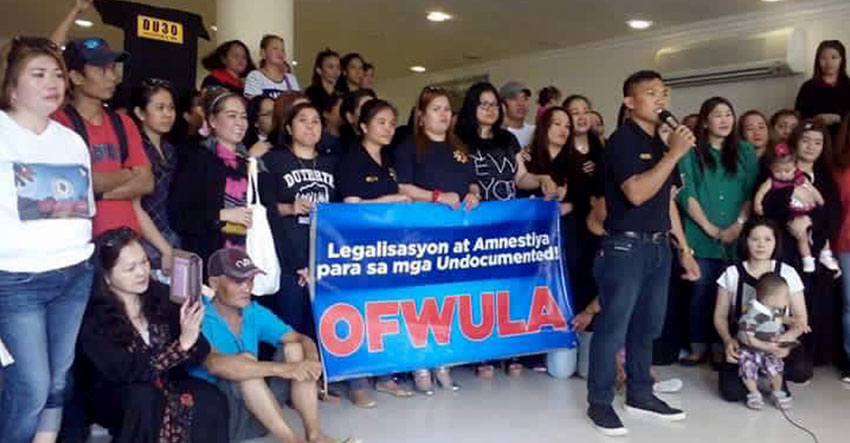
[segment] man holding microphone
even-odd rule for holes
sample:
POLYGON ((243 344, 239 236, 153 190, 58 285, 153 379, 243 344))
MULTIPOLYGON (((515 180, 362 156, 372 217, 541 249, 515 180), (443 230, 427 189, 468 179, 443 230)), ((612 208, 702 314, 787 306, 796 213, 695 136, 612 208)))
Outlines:
POLYGON ((625 347, 627 382, 626 410, 632 413, 647 415, 670 421, 684 420, 685 413, 668 405, 653 395, 650 373, 653 340, 661 333, 664 322, 672 258, 671 241, 675 244, 684 272, 683 279, 694 280, 699 279, 699 268, 685 237, 674 198, 681 181, 677 167, 678 161, 695 145, 695 136, 686 126, 677 126, 669 141, 669 148, 657 135, 657 128, 662 122, 658 114, 669 106, 669 92, 658 72, 640 70, 629 77, 623 85, 624 103, 632 116, 611 137, 604 151, 603 171, 607 216, 604 235, 594 263, 594 275, 598 283, 601 311, 596 320, 593 340, 591 346, 588 385, 588 417, 603 435, 617 436, 629 433, 612 407, 616 374, 615 354, 625 347))

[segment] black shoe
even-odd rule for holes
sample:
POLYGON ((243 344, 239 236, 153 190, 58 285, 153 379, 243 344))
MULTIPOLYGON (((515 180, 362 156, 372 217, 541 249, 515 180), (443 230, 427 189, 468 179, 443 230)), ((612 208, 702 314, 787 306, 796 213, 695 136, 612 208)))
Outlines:
POLYGON ((669 421, 680 421, 686 419, 686 413, 682 410, 671 407, 663 401, 654 396, 650 396, 647 400, 637 401, 626 399, 625 408, 628 412, 642 415, 646 415, 669 421))
POLYGON ((597 430, 604 435, 609 436, 624 436, 628 434, 628 430, 623 424, 614 410, 610 405, 595 405, 591 404, 588 409, 587 415, 597 430))
POLYGON ((843 372, 841 377, 841 381, 844 383, 850 384, 850 370, 843 372))

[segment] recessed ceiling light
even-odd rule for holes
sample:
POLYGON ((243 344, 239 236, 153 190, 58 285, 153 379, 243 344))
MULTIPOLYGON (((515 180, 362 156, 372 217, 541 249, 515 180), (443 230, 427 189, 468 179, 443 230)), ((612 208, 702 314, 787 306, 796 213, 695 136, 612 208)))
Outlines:
POLYGON ((648 20, 634 19, 627 21, 628 26, 634 29, 639 30, 643 30, 647 29, 653 25, 653 22, 648 20))
POLYGON ((411 66, 409 69, 414 72, 417 73, 423 73, 427 70, 426 69, 424 66, 420 66, 416 65, 418 66, 411 66))
POLYGON ((452 16, 446 13, 439 11, 430 11, 426 17, 429 21, 436 22, 443 22, 452 19, 452 16))
POLYGON ((216 32, 218 31, 218 27, 215 25, 211 25, 210 28, 212 31, 216 32))
POLYGON ((89 28, 93 26, 93 22, 88 20, 80 19, 76 19, 74 22, 76 25, 85 28, 89 28))
POLYGON ((294 60, 292 60, 292 64, 293 66, 297 66, 298 64, 298 62, 294 60))

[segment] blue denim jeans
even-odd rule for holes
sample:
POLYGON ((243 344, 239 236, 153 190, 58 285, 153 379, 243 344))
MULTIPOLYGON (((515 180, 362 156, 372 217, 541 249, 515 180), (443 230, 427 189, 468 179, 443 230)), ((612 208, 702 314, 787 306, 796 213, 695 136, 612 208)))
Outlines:
POLYGON ((840 253, 838 255, 842 272, 842 280, 843 286, 842 290, 843 304, 841 319, 842 319, 843 333, 843 348, 847 357, 848 361, 850 361, 850 253, 840 253))
POLYGON ((76 340, 82 318, 92 288, 93 268, 90 260, 69 267, 40 273, 0 272, 0 336, 15 359, 15 363, 3 369, 4 387, 0 401, 0 434, 4 443, 29 443, 37 431, 59 431, 66 388, 66 375, 74 360, 76 340))
POLYGON ((597 405, 610 405, 613 400, 616 375, 615 359, 617 353, 625 347, 626 353, 627 393, 630 398, 641 400, 652 395, 652 380, 650 374, 653 340, 660 335, 664 323, 672 257, 669 239, 665 237, 655 239, 630 237, 623 233, 615 233, 603 237, 594 262, 594 275, 598 285, 602 310, 595 319, 594 336, 591 344, 588 383, 588 402, 597 405))

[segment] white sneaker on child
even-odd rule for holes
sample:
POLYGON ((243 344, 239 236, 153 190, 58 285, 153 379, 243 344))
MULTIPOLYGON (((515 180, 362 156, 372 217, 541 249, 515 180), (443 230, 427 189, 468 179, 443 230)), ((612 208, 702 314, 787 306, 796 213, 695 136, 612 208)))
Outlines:
POLYGON ((839 264, 837 260, 829 249, 823 249, 819 255, 819 259, 820 263, 824 265, 827 269, 836 273, 836 277, 841 276, 841 270, 839 264))
POLYGON ((809 256, 807 257, 802 257, 803 268, 803 272, 808 273, 812 273, 816 270, 816 265, 814 257, 809 256))

